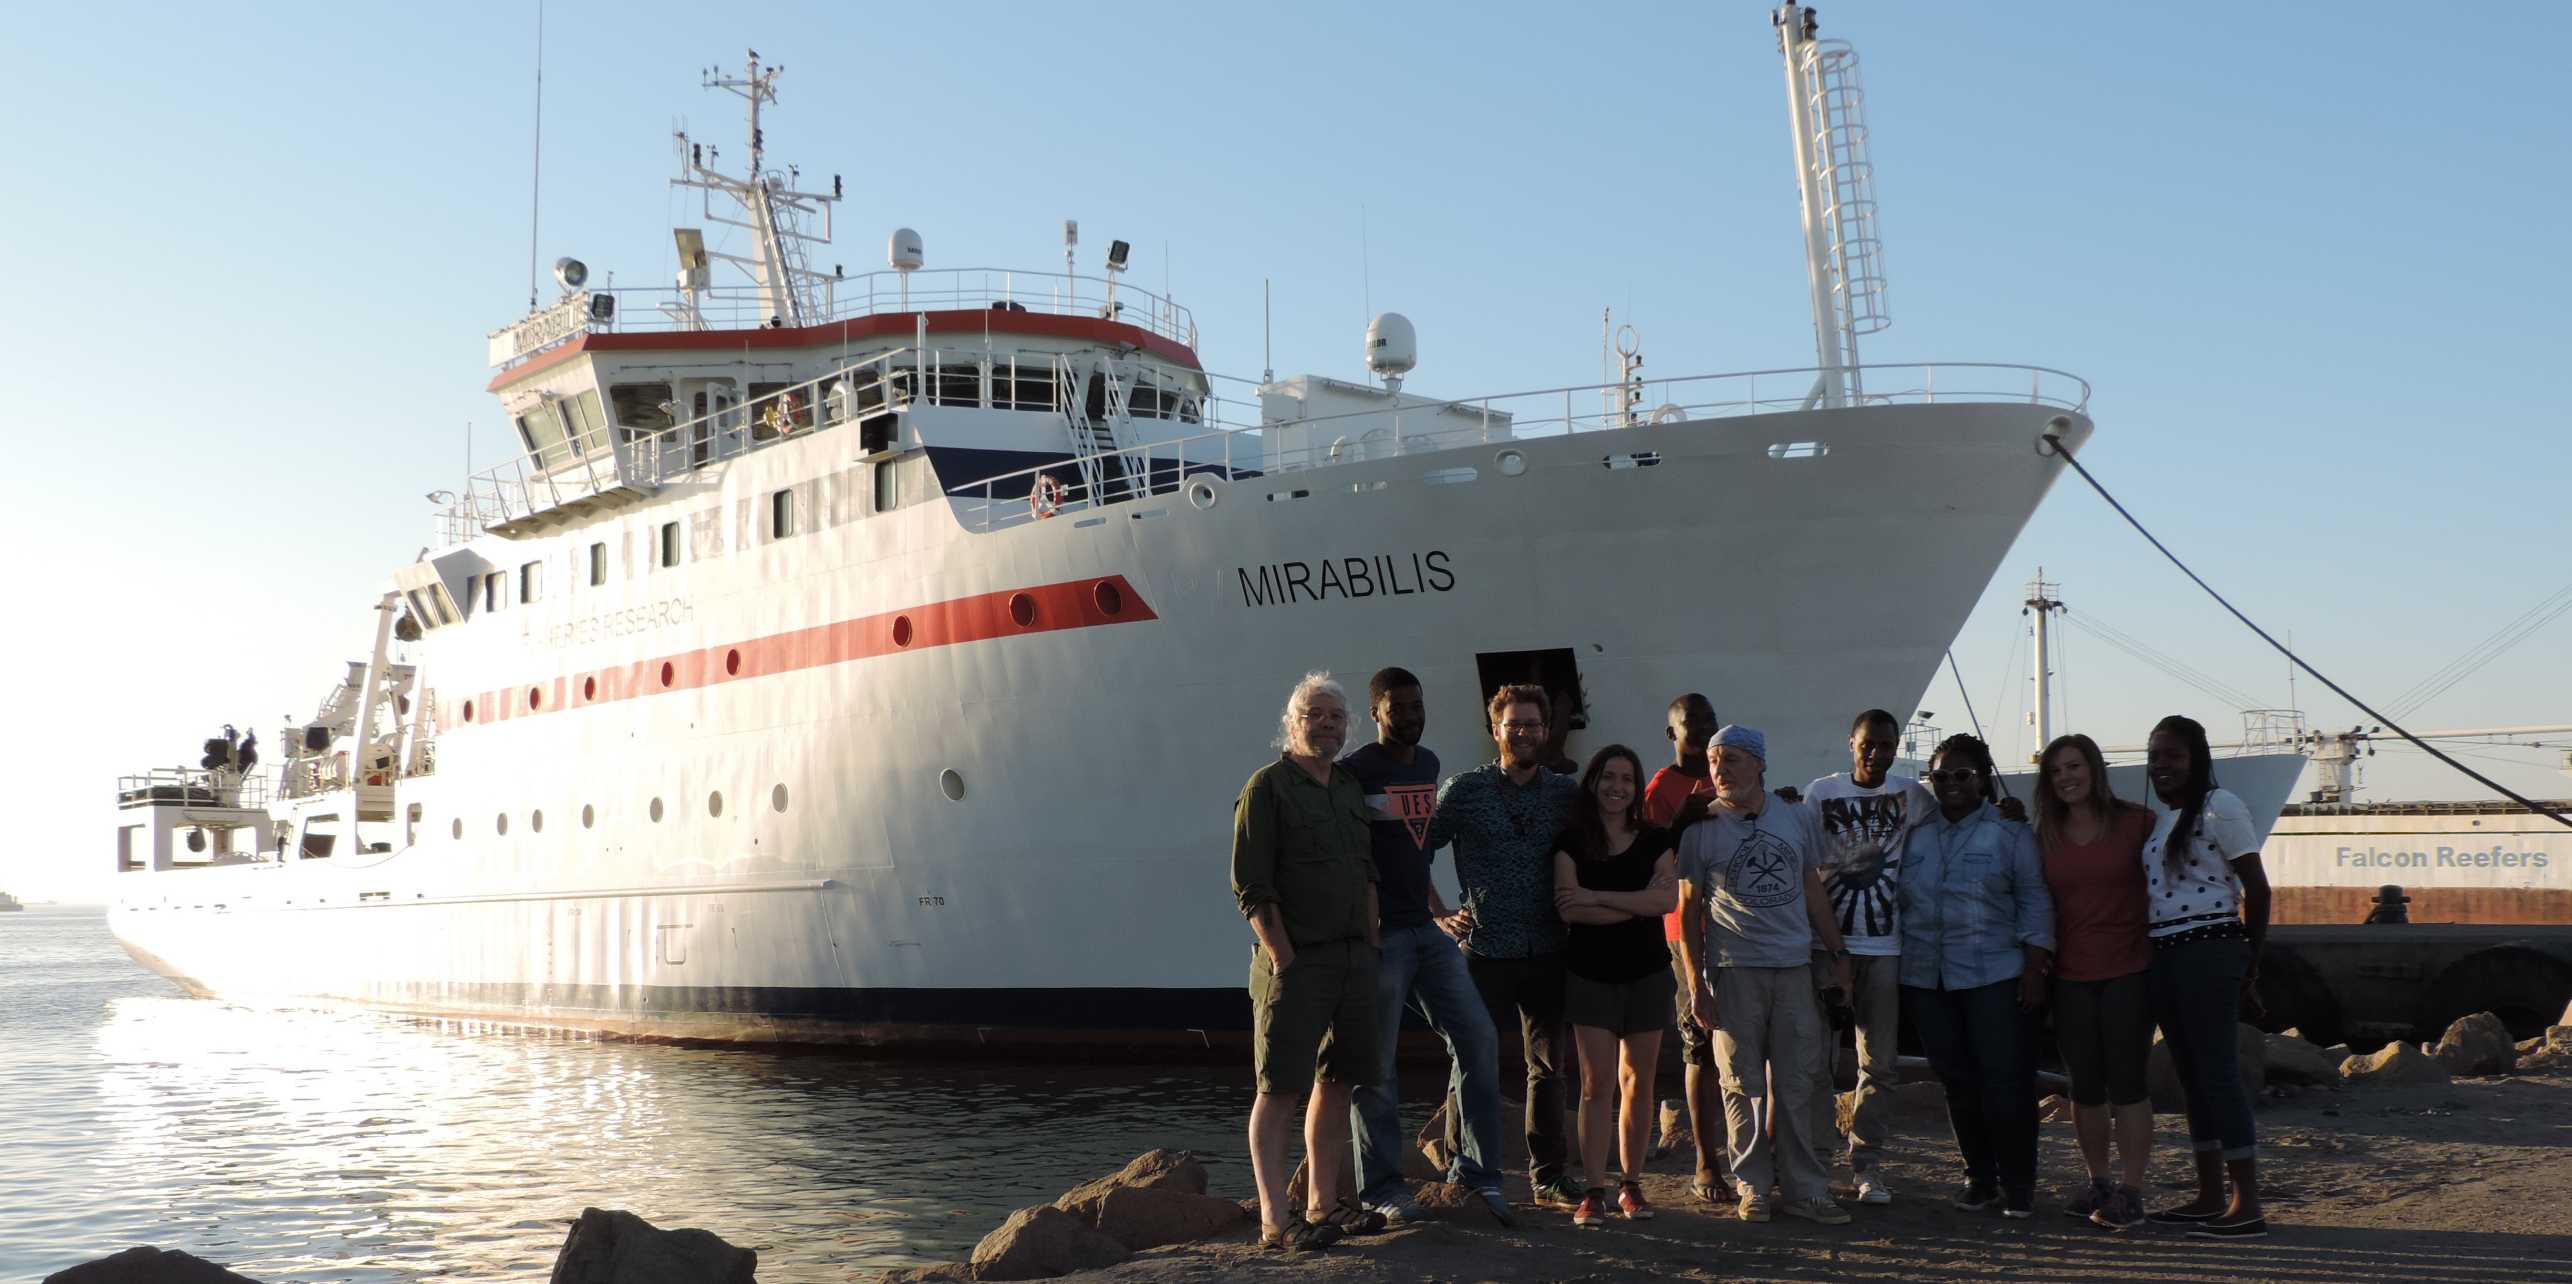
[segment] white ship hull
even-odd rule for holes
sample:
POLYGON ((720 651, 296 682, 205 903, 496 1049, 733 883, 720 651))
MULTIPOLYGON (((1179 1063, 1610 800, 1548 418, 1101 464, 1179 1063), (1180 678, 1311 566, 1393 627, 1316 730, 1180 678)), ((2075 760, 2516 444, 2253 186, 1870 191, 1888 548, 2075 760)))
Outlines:
MULTIPOLYGON (((2218 756, 2213 767, 2216 784, 2242 798, 2258 837, 2265 842, 2294 791, 2308 761, 2308 755, 2294 750, 2218 756)), ((2109 783, 2117 798, 2130 802, 2145 802, 2152 796, 2142 763, 2109 764, 2109 783)), ((2013 797, 2033 800, 2038 783, 2035 771, 2004 773, 2003 784, 2013 797)), ((2277 871, 2270 869, 2273 882, 2277 871)))
POLYGON ((2060 466, 2032 446, 2062 410, 2040 404, 1939 403, 1802 411, 1523 439, 1221 482, 1209 508, 1174 493, 979 533, 939 498, 850 521, 818 505, 814 530, 771 541, 750 520, 761 495, 845 468, 849 443, 830 431, 766 448, 605 520, 543 538, 488 542, 495 565, 603 541, 630 550, 665 522, 709 513, 719 556, 621 575, 426 638, 413 651, 437 698, 435 773, 399 780, 397 811, 327 858, 152 869, 119 878, 111 925, 137 958, 199 990, 254 1001, 341 1001, 657 1037, 963 1041, 1213 1039, 1245 1029, 1249 938, 1226 889, 1230 806, 1244 778, 1267 758, 1284 692, 1304 670, 1329 668, 1357 689, 1377 666, 1403 664, 1425 680, 1432 746, 1452 771, 1486 759, 1479 655, 1567 648, 1576 658, 1588 721, 1574 754, 1620 739, 1652 753, 1669 699, 1702 689, 1729 718, 1768 730, 1773 779, 1799 781, 1837 769, 1850 711, 1912 701, 2060 466), (1776 457, 1784 442, 1828 443, 1821 457, 1776 457), (1604 465, 1639 450, 1660 454, 1647 468, 1604 465), (1007 614, 1015 593, 1031 595, 1031 624, 1007 614))

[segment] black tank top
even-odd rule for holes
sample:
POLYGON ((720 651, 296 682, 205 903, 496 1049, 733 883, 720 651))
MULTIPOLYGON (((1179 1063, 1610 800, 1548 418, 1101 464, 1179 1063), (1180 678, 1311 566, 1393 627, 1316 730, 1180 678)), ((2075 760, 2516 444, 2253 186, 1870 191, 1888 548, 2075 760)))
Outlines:
MULTIPOLYGON (((1589 980, 1620 985, 1668 969, 1669 957, 1662 917, 1652 914, 1609 925, 1569 924, 1565 961, 1568 971, 1589 980)), ((1599 859, 1573 861, 1579 885, 1588 891, 1637 892, 1647 887, 1659 858, 1672 850, 1672 835, 1659 827, 1644 826, 1624 852, 1599 859)))

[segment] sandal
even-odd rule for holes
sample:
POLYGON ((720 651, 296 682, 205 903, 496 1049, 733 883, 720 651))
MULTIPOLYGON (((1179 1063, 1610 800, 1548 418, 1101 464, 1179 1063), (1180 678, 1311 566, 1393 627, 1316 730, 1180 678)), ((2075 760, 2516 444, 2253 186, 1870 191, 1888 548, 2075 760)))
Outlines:
POLYGON ((1322 1219, 1322 1224, 1336 1229, 1342 1237, 1374 1235, 1384 1233, 1389 1227, 1389 1220, 1381 1213, 1350 1201, 1344 1200, 1322 1219))
POLYGON ((1299 1217, 1281 1226, 1263 1226, 1259 1246, 1264 1250, 1274 1250, 1290 1256, 1306 1252, 1327 1249, 1339 1241, 1341 1233, 1337 1227, 1329 1224, 1315 1225, 1299 1217))

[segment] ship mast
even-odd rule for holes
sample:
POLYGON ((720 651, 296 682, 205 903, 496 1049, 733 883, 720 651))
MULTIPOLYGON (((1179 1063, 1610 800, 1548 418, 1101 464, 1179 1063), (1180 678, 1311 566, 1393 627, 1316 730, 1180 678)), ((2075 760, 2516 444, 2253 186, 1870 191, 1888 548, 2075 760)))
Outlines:
MULTIPOLYGON (((683 129, 676 134, 682 172, 672 185, 707 191, 706 219, 749 230, 753 252, 745 256, 700 249, 703 237, 693 229, 678 229, 683 259, 699 256, 735 263, 753 281, 765 325, 799 326, 824 320, 833 303, 828 294, 835 277, 810 270, 805 261, 804 245, 830 243, 832 206, 842 197, 842 181, 835 175, 831 194, 793 191, 793 167, 783 176, 766 172, 762 107, 776 101, 776 80, 785 68, 779 65, 763 66, 755 50, 750 50, 743 75, 731 76, 707 69, 704 87, 729 91, 746 101, 749 159, 747 174, 736 178, 709 165, 720 153, 693 142, 683 129), (711 197, 720 192, 741 206, 741 219, 715 213, 711 197), (806 231, 807 219, 819 218, 819 231, 806 231)), ((693 293, 705 283, 691 280, 683 262, 681 285, 690 292, 690 315, 694 312, 693 293)))
POLYGON ((1819 372, 1804 406, 1838 407, 1864 399, 1857 339, 1889 326, 1863 108, 1855 51, 1843 40, 1819 40, 1816 10, 1790 1, 1771 14, 1784 60, 1819 372))
POLYGON ((2035 731, 2035 748, 2030 760, 2041 764, 2044 747, 2052 742, 2054 709, 2051 697, 2051 654, 2049 631, 2050 618, 2066 609, 2058 597, 2059 585, 2045 581, 2041 566, 2028 587, 2024 607, 2032 619, 2032 677, 2033 689, 2030 718, 2035 731))

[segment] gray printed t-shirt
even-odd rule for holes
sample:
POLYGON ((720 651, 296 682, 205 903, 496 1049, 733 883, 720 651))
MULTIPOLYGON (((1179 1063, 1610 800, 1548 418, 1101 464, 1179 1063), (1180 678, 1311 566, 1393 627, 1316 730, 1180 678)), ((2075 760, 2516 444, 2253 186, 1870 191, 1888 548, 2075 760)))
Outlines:
POLYGON ((1694 885, 1706 905, 1709 938, 1699 955, 1711 967, 1785 967, 1809 964, 1814 942, 1805 897, 1806 875, 1819 867, 1827 838, 1811 806, 1771 796, 1756 817, 1745 817, 1718 806, 1684 832, 1679 851, 1680 874, 1694 885))

